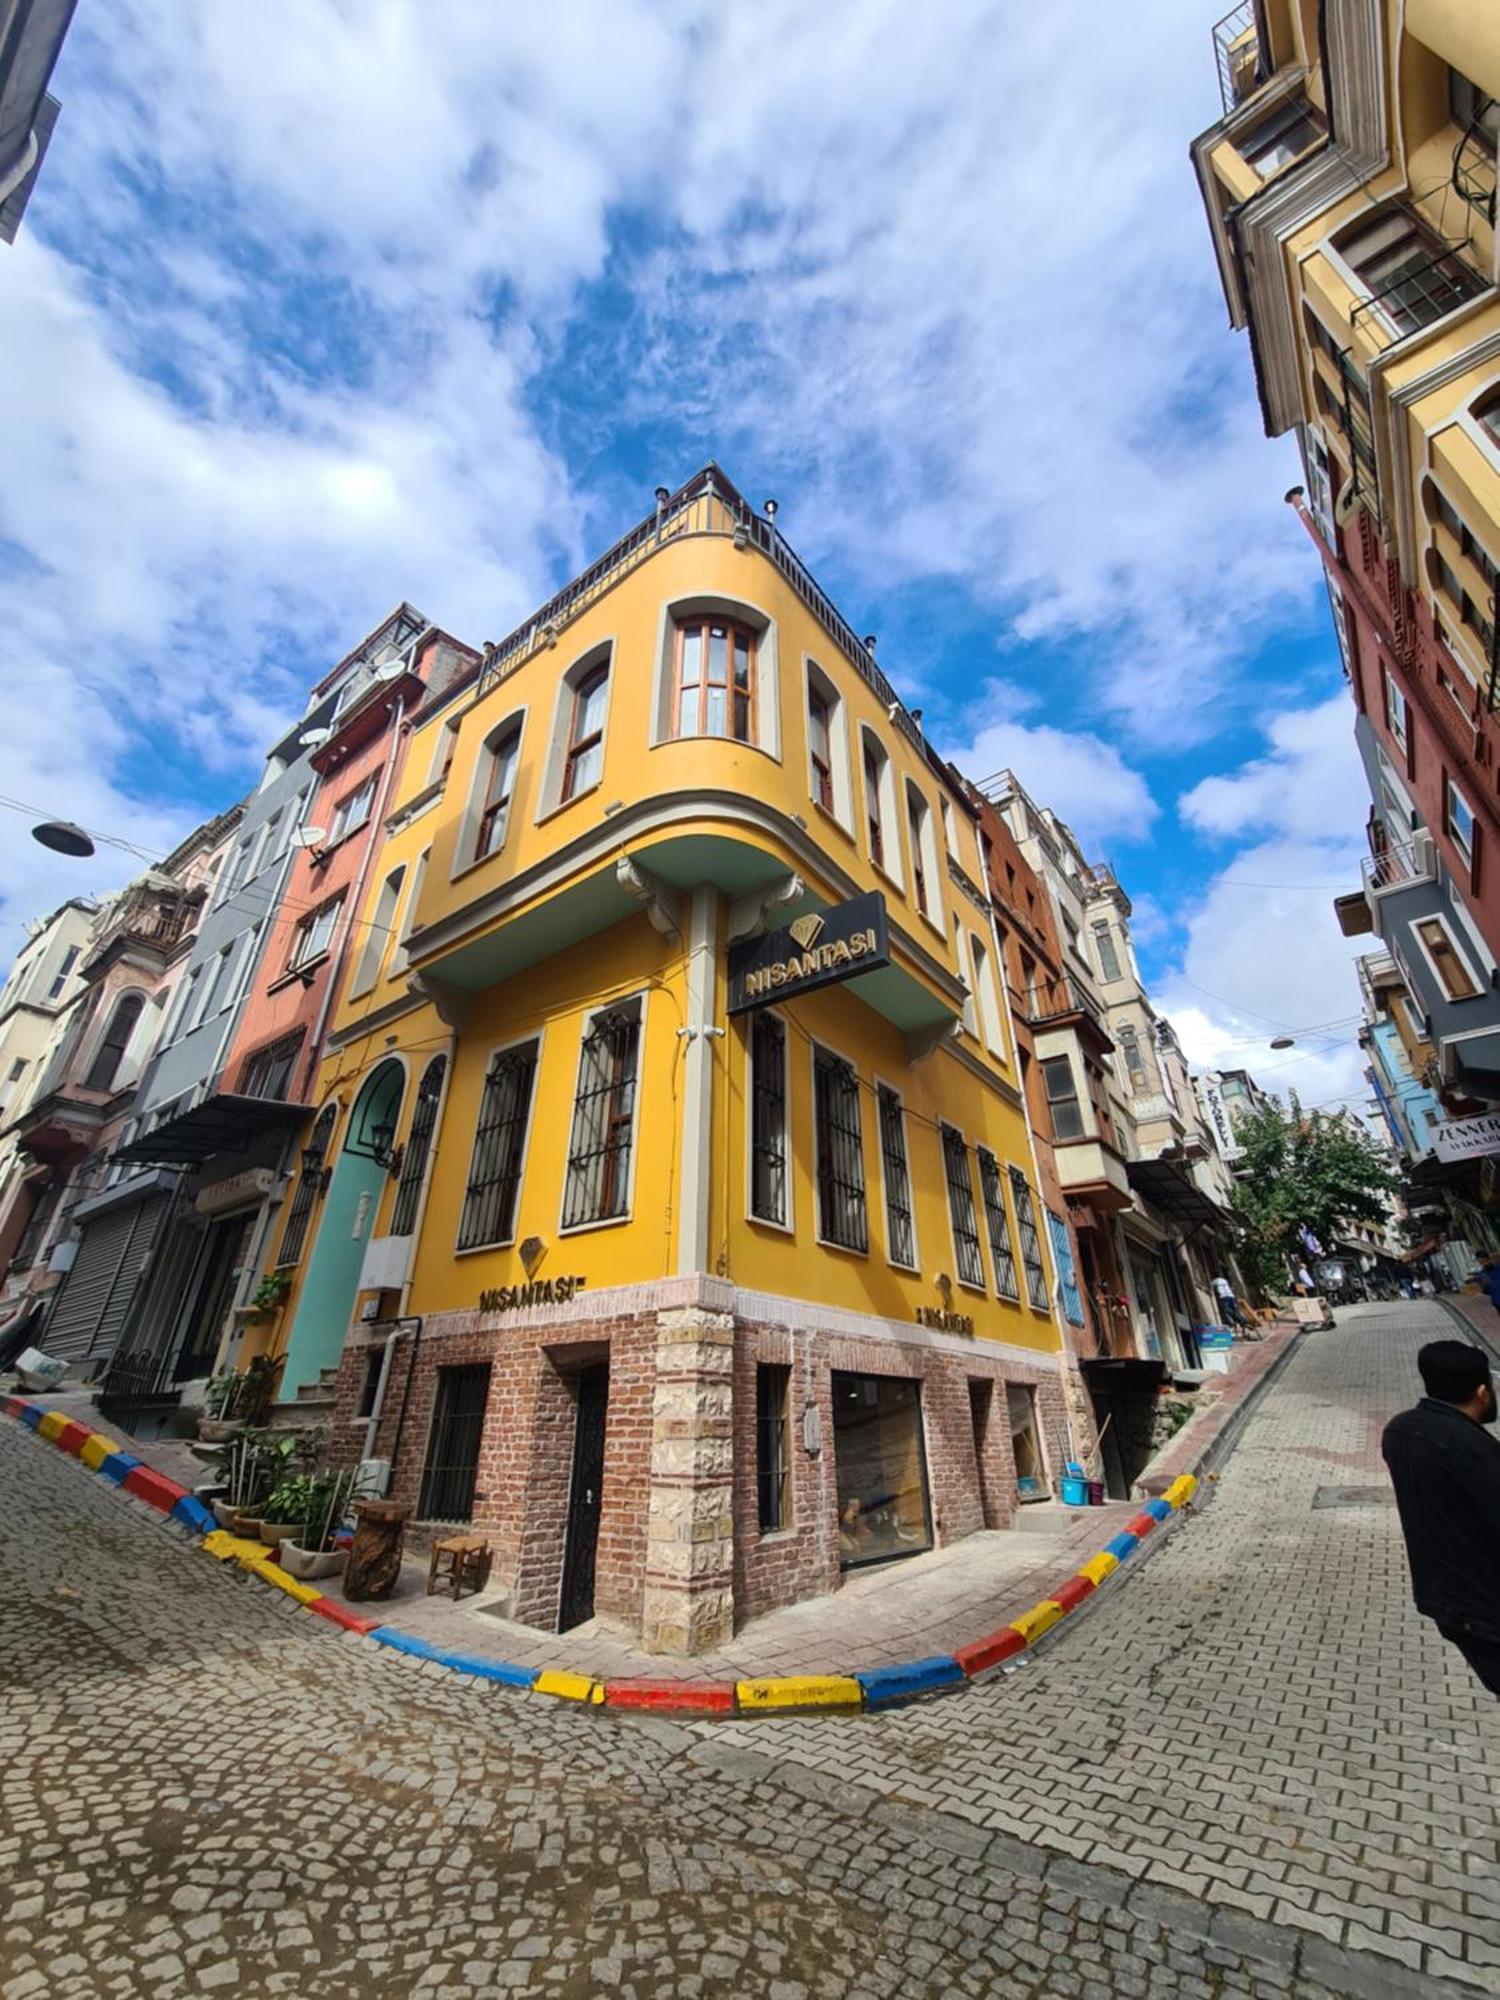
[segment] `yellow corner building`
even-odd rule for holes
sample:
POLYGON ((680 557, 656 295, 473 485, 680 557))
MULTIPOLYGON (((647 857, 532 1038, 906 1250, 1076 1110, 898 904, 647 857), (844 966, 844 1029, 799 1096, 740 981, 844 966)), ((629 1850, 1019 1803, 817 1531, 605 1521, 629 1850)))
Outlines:
POLYGON ((292 1202, 284 1396, 330 1397, 340 1455, 375 1462, 419 1525, 470 1522, 490 1540, 511 1616, 550 1630, 605 1616, 664 1653, 704 1651, 753 1614, 837 1587, 843 1573, 1010 1522, 1019 1500, 1045 1496, 1075 1449, 1066 1354, 972 813, 872 658, 777 531, 710 465, 655 512, 415 718, 361 913, 367 939, 332 1015, 317 1118, 292 1202))

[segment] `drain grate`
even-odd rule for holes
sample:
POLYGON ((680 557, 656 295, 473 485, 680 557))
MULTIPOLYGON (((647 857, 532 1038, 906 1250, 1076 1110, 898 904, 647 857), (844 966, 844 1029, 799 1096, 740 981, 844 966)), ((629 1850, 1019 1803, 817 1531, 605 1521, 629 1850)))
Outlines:
POLYGON ((1394 1507, 1394 1491, 1387 1485, 1370 1486, 1322 1486, 1316 1489, 1312 1504, 1315 1509, 1335 1508, 1394 1507))

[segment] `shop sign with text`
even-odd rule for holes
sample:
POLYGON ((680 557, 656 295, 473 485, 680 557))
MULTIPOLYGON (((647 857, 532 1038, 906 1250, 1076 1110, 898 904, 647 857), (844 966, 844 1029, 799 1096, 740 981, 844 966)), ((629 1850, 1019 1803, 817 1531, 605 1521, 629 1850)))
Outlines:
POLYGON ((1500 1153, 1500 1113, 1491 1113, 1475 1117, 1438 1124, 1432 1134, 1434 1149, 1439 1160, 1446 1162, 1485 1157, 1500 1153))
POLYGON ((482 1313, 502 1313, 546 1305, 566 1304, 585 1286, 586 1278, 576 1275, 543 1278, 534 1278, 518 1285, 507 1285, 485 1290, 479 1295, 478 1308, 482 1313))
POLYGON ((729 1014, 734 1014, 799 995, 880 968, 890 963, 888 923, 884 895, 870 891, 820 913, 805 914, 787 927, 729 948, 729 1014))

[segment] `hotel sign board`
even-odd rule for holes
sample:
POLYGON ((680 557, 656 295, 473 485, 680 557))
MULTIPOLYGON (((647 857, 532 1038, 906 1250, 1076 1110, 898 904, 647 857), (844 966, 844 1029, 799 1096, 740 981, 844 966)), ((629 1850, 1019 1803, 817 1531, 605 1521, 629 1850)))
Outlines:
POLYGON ((806 914, 784 928, 730 947, 728 964, 729 984, 728 1012, 733 1015, 806 993, 890 964, 888 921, 884 895, 871 891, 819 913, 806 914))
POLYGON ((1440 1124, 1435 1127, 1432 1136, 1438 1160, 1449 1162, 1500 1155, 1500 1112, 1440 1124))

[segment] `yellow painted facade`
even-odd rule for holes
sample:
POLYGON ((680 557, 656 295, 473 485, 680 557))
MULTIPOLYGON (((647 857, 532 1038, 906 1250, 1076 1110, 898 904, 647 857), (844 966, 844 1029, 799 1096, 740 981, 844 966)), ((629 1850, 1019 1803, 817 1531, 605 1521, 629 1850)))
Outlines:
MULTIPOLYGON (((973 818, 901 707, 770 537, 736 534, 737 514, 709 475, 706 489, 667 512, 665 525, 571 610, 491 654, 484 672, 416 718, 360 919, 390 932, 377 978, 335 1003, 317 1101, 338 1104, 334 1171, 357 1096, 383 1062, 404 1065, 396 1141, 409 1144, 420 1079, 435 1055, 449 1058, 399 1310, 422 1315, 470 1309, 495 1288, 578 1275, 590 1292, 700 1271, 749 1289, 915 1324, 924 1309, 972 1320, 972 1334, 1055 1356, 1062 1343, 1051 1305, 1030 1305, 1008 1169, 1029 1184, 1049 1302, 1056 1285, 987 910, 973 818), (778 1009, 787 1031, 790 1215, 782 1228, 749 1217, 748 1014, 728 1016, 725 968, 731 933, 769 896, 769 928, 872 889, 885 896, 891 935, 891 969, 794 999, 778 1009), (637 1119, 626 1215, 569 1232, 562 1209, 581 1042, 595 1009, 639 996, 642 1020, 637 1119), (486 1073, 497 1050, 535 1038, 538 1064, 514 1222, 505 1242, 460 1251, 458 1237, 486 1073), (734 620, 755 636, 754 745, 715 735, 673 736, 675 627, 700 615, 734 620), (858 1074, 869 1247, 862 1254, 819 1241, 813 1086, 815 1045, 846 1059, 858 1074), (917 1268, 899 1269, 889 1253, 876 1081, 898 1090, 905 1107, 917 1268), (608 663, 608 696, 598 779, 565 804, 558 794, 576 681, 595 664, 608 663), (986 1278, 983 1289, 958 1282, 940 1125, 963 1133, 986 1278), (1000 1297, 974 1149, 984 1146, 999 1164, 1020 1301, 1000 1297), (496 740, 515 728, 521 735, 503 841, 475 860, 478 824, 496 740), (829 702, 831 763, 820 804, 809 744, 809 685, 829 702), (866 738, 883 796, 883 864, 872 855, 866 738), (518 1246, 541 1245, 528 1272, 518 1246)), ((370 1239, 388 1235, 398 1182, 386 1177, 361 1225, 370 1239)), ((312 1228, 272 1340, 285 1345, 318 1232, 312 1228)))

